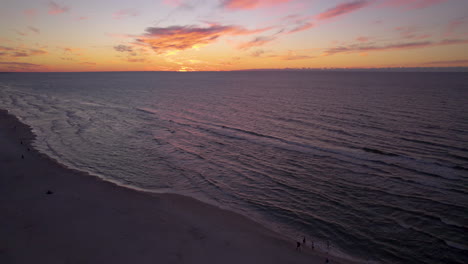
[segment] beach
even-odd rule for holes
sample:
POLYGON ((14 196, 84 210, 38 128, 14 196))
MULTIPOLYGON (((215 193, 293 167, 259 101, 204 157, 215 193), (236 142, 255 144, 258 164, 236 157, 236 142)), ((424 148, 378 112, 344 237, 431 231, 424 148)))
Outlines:
MULTIPOLYGON (((288 240, 241 215, 203 203, 189 197, 173 194, 158 194, 142 192, 118 186, 82 172, 70 169, 38 152, 31 145, 35 137, 29 127, 21 122, 15 117, 2 110, 0 114, 0 190, 0 263, 7 263, 324 263, 328 255, 310 249, 296 250, 296 242, 288 240)), ((329 257, 330 263, 350 263, 329 257)))

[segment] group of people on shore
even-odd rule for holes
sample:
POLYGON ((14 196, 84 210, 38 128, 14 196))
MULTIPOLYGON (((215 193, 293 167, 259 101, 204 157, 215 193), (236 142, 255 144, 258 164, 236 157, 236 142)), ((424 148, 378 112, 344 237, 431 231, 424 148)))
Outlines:
MULTIPOLYGON (((305 248, 307 247, 307 243, 306 238, 307 237, 303 236, 302 243, 300 241, 296 241, 296 250, 301 250, 301 248, 305 248)), ((330 244, 328 240, 327 241, 327 255, 330 248, 330 244)), ((314 250, 315 248, 315 246, 313 241, 311 241, 311 249, 314 250)), ((325 263, 329 263, 329 261, 328 256, 325 261, 325 263)))
MULTIPOLYGON (((303 236, 302 243, 299 241, 296 242, 296 250, 300 250, 303 246, 305 249, 307 245, 306 241, 306 237, 304 236, 303 236)), ((311 242, 311 249, 314 250, 315 248, 314 242, 312 240, 311 242)), ((327 254, 330 248, 330 244, 328 240, 327 241, 327 254)))
MULTIPOLYGON (((297 244, 296 250, 300 250, 303 246, 305 248, 307 245, 305 236, 303 236, 302 243, 299 241, 296 242, 297 244)), ((311 246, 312 250, 315 248, 314 243, 315 242, 311 241, 311 246)))

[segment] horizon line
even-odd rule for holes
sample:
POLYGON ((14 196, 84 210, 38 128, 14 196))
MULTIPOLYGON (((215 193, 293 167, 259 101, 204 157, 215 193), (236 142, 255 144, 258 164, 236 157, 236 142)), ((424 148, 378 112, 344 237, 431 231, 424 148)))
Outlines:
POLYGON ((171 72, 175 73, 204 72, 236 72, 271 71, 298 71, 306 72, 308 71, 313 72, 340 71, 357 71, 366 72, 364 71, 373 72, 424 72, 468 72, 468 66, 452 66, 450 67, 358 67, 354 68, 342 67, 335 67, 313 68, 267 68, 249 69, 227 70, 194 71, 187 70, 187 71, 156 70, 130 71, 126 70, 100 71, 0 71, 0 74, 11 73, 100 73, 123 72, 171 72))

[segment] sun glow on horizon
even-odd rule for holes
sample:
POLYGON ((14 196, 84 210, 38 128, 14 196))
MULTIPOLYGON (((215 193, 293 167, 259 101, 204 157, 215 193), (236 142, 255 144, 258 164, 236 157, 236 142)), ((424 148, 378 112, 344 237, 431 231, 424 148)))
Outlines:
POLYGON ((167 1, 155 1, 141 0, 132 2, 133 9, 118 1, 96 4, 66 0, 59 3, 51 1, 47 4, 22 0, 7 0, 0 12, 0 71, 138 71, 145 70, 168 71, 220 71, 271 68, 368 68, 391 67, 468 67, 468 18, 465 13, 468 8, 468 0, 351 0, 329 1, 287 0, 256 1, 252 0, 204 1, 189 0, 167 1))

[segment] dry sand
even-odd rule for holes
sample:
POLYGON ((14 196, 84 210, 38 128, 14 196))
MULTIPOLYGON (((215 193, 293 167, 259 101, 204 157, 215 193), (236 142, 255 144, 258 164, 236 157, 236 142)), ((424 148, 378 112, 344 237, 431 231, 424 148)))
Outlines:
MULTIPOLYGON (((290 241, 254 222, 238 214, 209 205, 188 197, 171 194, 151 194, 117 186, 81 172, 69 169, 34 150, 30 144, 34 138, 29 128, 5 111, 0 111, 0 263, 268 263, 325 263, 326 255, 311 250, 295 251, 295 241, 290 241), (47 195, 48 189, 54 193, 47 195)), ((345 263, 331 258, 329 263, 345 263)))

